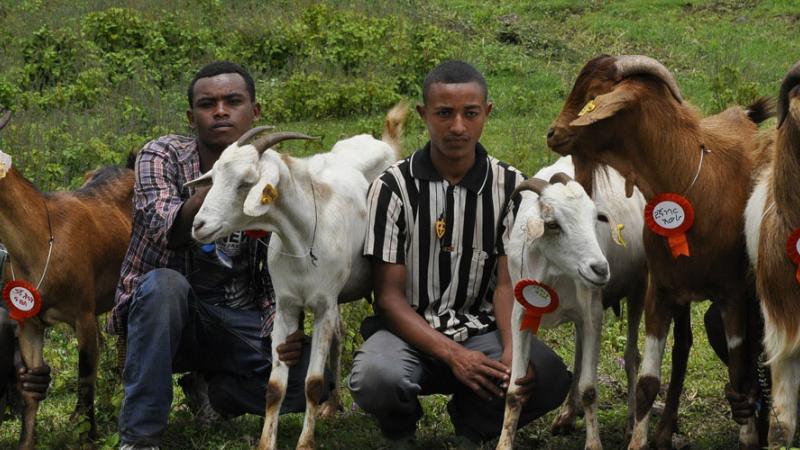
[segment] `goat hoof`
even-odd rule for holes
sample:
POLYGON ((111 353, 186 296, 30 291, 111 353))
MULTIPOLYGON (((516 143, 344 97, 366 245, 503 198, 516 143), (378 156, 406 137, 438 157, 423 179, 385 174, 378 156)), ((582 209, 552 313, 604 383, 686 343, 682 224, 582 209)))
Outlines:
POLYGON ((571 433, 575 430, 576 426, 575 427, 576 417, 573 415, 569 415, 561 414, 554 420, 551 426, 551 431, 550 429, 552 435, 566 435, 571 433))
POLYGON ((323 418, 327 418, 334 417, 338 412, 343 410, 340 403, 336 402, 326 401, 319 407, 318 413, 318 417, 323 418))

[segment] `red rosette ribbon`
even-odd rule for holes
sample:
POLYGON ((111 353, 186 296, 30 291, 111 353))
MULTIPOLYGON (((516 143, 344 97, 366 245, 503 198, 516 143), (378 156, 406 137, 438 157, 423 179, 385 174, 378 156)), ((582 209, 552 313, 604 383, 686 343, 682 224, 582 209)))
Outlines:
POLYGON ((244 235, 254 240, 257 240, 266 237, 269 233, 268 231, 260 230, 244 230, 244 235))
POLYGON ((26 319, 36 316, 41 308, 41 296, 37 289, 27 282, 20 280, 11 280, 4 286, 2 296, 8 308, 10 317, 18 321, 21 327, 26 319))
POLYGON ((693 224, 695 217, 694 209, 689 200, 681 195, 673 193, 663 193, 650 200, 645 207, 644 217, 647 227, 656 234, 666 238, 670 248, 673 258, 683 255, 688 256, 690 255, 686 233, 693 224))
POLYGON ((786 246, 788 255, 791 261, 797 266, 796 275, 796 279, 800 284, 800 228, 793 231, 789 236, 786 246))
POLYGON ((543 315, 555 311, 559 305, 559 299, 556 291, 551 287, 538 281, 529 279, 523 279, 516 284, 514 290, 515 299, 525 308, 525 311, 521 325, 520 330, 530 330, 533 334, 537 334, 540 324, 543 315))

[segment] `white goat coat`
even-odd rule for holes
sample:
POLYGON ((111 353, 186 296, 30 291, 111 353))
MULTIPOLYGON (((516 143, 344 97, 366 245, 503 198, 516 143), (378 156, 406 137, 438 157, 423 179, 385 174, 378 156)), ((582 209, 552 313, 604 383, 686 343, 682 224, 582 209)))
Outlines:
MULTIPOLYGON (((638 364, 637 334, 641 316, 647 273, 642 236, 644 199, 638 188, 630 199, 625 196, 625 179, 611 167, 595 172, 594 201, 597 212, 608 217, 609 222, 597 221, 595 226, 596 242, 609 264, 611 278, 601 290, 581 280, 574 267, 581 268, 577 256, 585 252, 589 258, 595 250, 585 242, 560 242, 554 247, 539 249, 536 241, 527 244, 525 268, 521 269, 523 245, 526 238, 528 216, 540 214, 537 195, 532 192, 524 192, 507 250, 510 274, 514 285, 522 278, 533 278, 553 287, 560 297, 559 309, 542 317, 541 326, 547 328, 566 322, 574 322, 576 329, 576 346, 574 366, 575 378, 570 393, 553 425, 553 429, 573 427, 578 408, 584 408, 586 427, 586 449, 602 449, 597 416, 597 395, 592 396, 590 403, 583 403, 583 394, 592 391, 596 394, 596 387, 604 303, 611 304, 624 297, 630 297, 628 338, 625 355, 628 389, 629 427, 632 423, 636 375, 638 364), (612 237, 612 232, 616 234, 616 224, 624 224, 625 247, 618 245, 612 237), (631 285, 638 285, 639 289, 632 293, 631 285), (571 268, 569 258, 574 258, 571 268)), ((531 333, 518 331, 524 313, 523 308, 515 300, 512 316, 514 355, 511 380, 524 376, 528 364, 527 357, 531 333)), ((511 449, 519 410, 511 411, 513 402, 508 402, 503 430, 497 449, 511 449)), ((537 172, 535 177, 546 181, 559 172, 575 177, 571 157, 566 156, 537 172)), ((509 399, 517 389, 517 385, 512 382, 509 388, 509 399)))
MULTIPOLYGON (((232 146, 225 150, 213 168, 213 185, 195 219, 193 233, 196 239, 208 242, 242 228, 272 231, 268 259, 276 294, 277 307, 272 336, 273 366, 268 386, 268 403, 260 447, 272 449, 276 446, 278 412, 285 393, 289 367, 277 357, 275 348, 297 329, 302 312, 306 309, 314 311, 314 332, 312 338, 311 359, 306 380, 307 392, 321 389, 325 360, 329 355, 334 375, 338 379, 339 343, 339 316, 337 300, 346 301, 365 297, 371 293, 371 266, 362 253, 367 221, 366 196, 371 181, 397 159, 397 152, 391 145, 367 135, 359 135, 336 143, 331 151, 302 159, 289 157, 268 149, 260 157, 252 145, 232 146), (262 201, 264 194, 270 185, 278 193, 274 200, 262 201)), ((314 427, 318 406, 313 399, 307 398, 305 421, 298 448, 312 448, 314 444, 314 427)))

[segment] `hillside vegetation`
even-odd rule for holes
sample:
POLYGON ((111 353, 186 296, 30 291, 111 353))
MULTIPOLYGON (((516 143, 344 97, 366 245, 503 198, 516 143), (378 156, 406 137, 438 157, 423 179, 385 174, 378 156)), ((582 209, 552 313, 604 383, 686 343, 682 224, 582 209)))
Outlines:
MULTIPOLYGON (((490 1, 444 0, 352 1, 94 0, 5 0, 0 3, 0 107, 13 110, 12 122, 0 133, 0 148, 14 157, 14 164, 42 190, 72 189, 82 183, 84 172, 106 164, 118 164, 149 140, 167 133, 190 133, 185 119, 187 84, 201 64, 217 59, 229 59, 244 64, 255 76, 265 124, 321 136, 321 142, 285 144, 283 150, 302 155, 327 150, 339 138, 365 132, 380 134, 384 112, 400 99, 419 101, 421 79, 436 63, 452 57, 472 62, 486 75, 494 108, 482 140, 491 153, 530 174, 557 157, 546 148, 544 137, 585 61, 598 54, 645 54, 662 61, 674 74, 686 98, 707 114, 766 95, 775 95, 786 69, 800 58, 800 2, 788 0, 767 2, 751 0, 691 1, 490 1)), ((701 324, 706 303, 694 306, 695 336, 680 413, 681 432, 676 444, 691 443, 692 449, 727 449, 736 447, 737 430, 721 393, 728 375, 710 350, 701 324)), ((46 354, 55 376, 50 394, 39 410, 38 438, 41 448, 79 448, 88 424, 69 419, 75 403, 77 358, 72 330, 59 326, 49 333, 46 354)), ((600 412, 603 443, 607 449, 625 448, 625 377, 621 364, 626 325, 609 312, 602 345, 600 412)), ((178 387, 164 448, 250 449, 260 433, 260 417, 244 417, 206 427, 193 421, 178 387)), ((345 391, 346 410, 335 418, 320 421, 316 441, 322 449, 372 449, 383 445, 376 424, 354 406, 345 391)), ((100 447, 117 447, 116 418, 122 391, 114 367, 113 337, 105 336, 97 400, 100 447)), ((427 398, 418 436, 423 448, 444 448, 451 429, 442 396, 427 398)), ((569 436, 550 437, 551 414, 519 432, 519 448, 582 449, 584 426, 569 436)), ((361 342, 357 334, 359 320, 371 311, 364 301, 344 308, 347 336, 344 369, 349 369, 352 352, 361 342)), ((542 332, 542 337, 571 362, 574 330, 567 326, 542 332)), ((300 414, 281 418, 279 444, 293 449, 303 423, 300 414)), ((406 126, 405 149, 408 154, 426 142, 424 124, 414 116, 406 126)), ((21 423, 7 416, 0 427, 0 448, 13 448, 21 423)))

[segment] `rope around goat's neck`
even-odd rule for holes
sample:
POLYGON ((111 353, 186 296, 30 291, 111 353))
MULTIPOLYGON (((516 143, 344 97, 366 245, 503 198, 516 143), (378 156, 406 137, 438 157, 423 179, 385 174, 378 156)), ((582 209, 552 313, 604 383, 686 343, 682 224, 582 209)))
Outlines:
MULTIPOLYGON (((46 199, 44 202, 48 224, 49 234, 48 249, 48 253, 42 275, 35 288, 38 291, 45 277, 48 270, 51 257, 54 240, 52 229, 51 220, 48 207, 47 206, 46 199)), ((12 280, 16 280, 16 279, 11 258, 9 254, 9 265, 11 272, 12 276, 12 280)))
MULTIPOLYGON (((314 187, 313 180, 310 182, 315 215, 311 243, 307 252, 297 255, 278 250, 278 253, 284 256, 295 258, 302 258, 309 256, 313 265, 317 266, 317 256, 313 252, 313 248, 315 243, 318 220, 318 213, 315 190, 314 187)), ((265 243, 259 239, 260 243, 270 249, 270 245, 265 243)))
POLYGON ((704 158, 704 154, 712 152, 706 148, 704 144, 700 144, 700 160, 698 165, 697 170, 692 180, 687 188, 686 188, 681 195, 685 196, 688 192, 695 184, 699 177, 703 164, 704 158))

